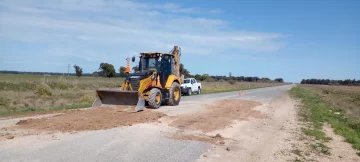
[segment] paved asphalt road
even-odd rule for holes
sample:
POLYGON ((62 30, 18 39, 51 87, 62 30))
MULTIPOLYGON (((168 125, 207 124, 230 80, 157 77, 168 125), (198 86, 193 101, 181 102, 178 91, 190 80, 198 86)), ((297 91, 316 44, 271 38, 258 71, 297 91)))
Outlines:
POLYGON ((285 86, 279 86, 275 87, 261 88, 249 90, 247 95, 244 94, 244 91, 242 91, 242 95, 240 97, 239 95, 239 91, 230 92, 207 94, 198 95, 194 94, 191 96, 182 96, 182 102, 185 101, 191 101, 198 100, 196 101, 207 100, 215 100, 227 98, 237 98, 248 99, 265 103, 269 102, 272 99, 278 97, 283 94, 292 87, 295 85, 287 85, 285 86))
MULTIPOLYGON (((210 144, 196 141, 182 141, 165 138, 166 133, 172 132, 176 129, 165 126, 156 126, 145 124, 141 124, 128 127, 124 127, 106 130, 83 132, 79 132, 75 134, 57 134, 55 137, 51 135, 32 136, 28 137, 16 138, 12 140, 0 141, 0 161, 28 161, 115 161, 122 161, 137 162, 148 161, 155 162, 195 161, 203 153, 212 147, 210 144)), ((227 98, 241 98, 259 101, 263 103, 267 103, 272 99, 277 97, 283 94, 294 85, 283 86, 248 90, 248 95, 238 96, 238 92, 230 92, 214 94, 206 94, 187 96, 183 96, 179 107, 162 107, 157 111, 162 111, 166 113, 175 115, 183 112, 197 110, 201 109, 201 107, 196 107, 196 102, 204 102, 227 98)))

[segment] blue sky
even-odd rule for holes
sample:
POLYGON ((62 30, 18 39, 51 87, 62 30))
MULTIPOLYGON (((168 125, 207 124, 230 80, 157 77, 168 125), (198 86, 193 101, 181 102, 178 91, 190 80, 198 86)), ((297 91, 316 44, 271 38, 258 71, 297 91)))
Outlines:
POLYGON ((298 82, 303 78, 360 79, 360 1, 339 0, 293 1, 280 0, 248 1, 234 0, 218 1, 192 0, 172 1, 154 0, 150 1, 138 0, 60 0, 56 1, 34 0, 1 0, 0 5, 0 70, 67 72, 67 66, 77 64, 90 73, 97 70, 101 62, 107 62, 112 64, 117 68, 126 65, 125 57, 130 57, 144 51, 170 51, 175 44, 182 48, 181 61, 192 74, 228 75, 230 71, 234 75, 253 76, 274 78, 281 77, 286 81, 298 82))

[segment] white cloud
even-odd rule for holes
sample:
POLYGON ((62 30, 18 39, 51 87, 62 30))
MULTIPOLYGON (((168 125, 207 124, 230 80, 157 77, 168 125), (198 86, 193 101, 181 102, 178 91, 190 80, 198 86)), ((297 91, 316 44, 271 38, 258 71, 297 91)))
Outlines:
POLYGON ((281 40, 287 36, 277 33, 272 33, 237 31, 231 28, 230 23, 220 19, 214 19, 195 16, 197 12, 210 13, 221 13, 222 9, 212 9, 208 10, 189 7, 184 7, 174 3, 157 4, 145 3, 126 0, 116 1, 95 0, 41 1, 36 0, 28 1, 21 1, 5 0, 0 3, 0 7, 4 9, 0 14, 0 40, 13 40, 47 44, 52 47, 47 50, 43 50, 49 55, 61 55, 61 53, 67 53, 66 57, 75 56, 80 53, 84 56, 79 58, 90 61, 106 57, 113 58, 120 58, 120 54, 125 56, 132 55, 134 51, 152 50, 169 52, 173 45, 178 45, 189 55, 209 55, 222 53, 231 50, 247 50, 251 52, 272 52, 277 50, 285 45, 281 40), (98 55, 89 49, 97 49, 101 50, 106 47, 112 49, 108 54, 98 55), (91 59, 87 59, 87 55, 91 56, 91 59), (82 47, 89 50, 81 50, 82 47), (67 49, 65 50, 53 50, 55 49, 67 49))
POLYGON ((16 12, 31 13, 29 14, 33 13, 37 14, 44 13, 48 13, 51 11, 36 8, 24 7, 16 7, 12 8, 9 8, 9 9, 14 11, 16 12))
POLYGON ((209 10, 210 13, 219 14, 219 13, 223 13, 223 10, 218 8, 214 9, 209 10))

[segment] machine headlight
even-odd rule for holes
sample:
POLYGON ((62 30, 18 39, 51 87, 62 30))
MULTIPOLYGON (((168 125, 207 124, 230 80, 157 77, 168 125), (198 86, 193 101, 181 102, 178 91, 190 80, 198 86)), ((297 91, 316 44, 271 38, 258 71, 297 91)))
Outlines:
POLYGON ((155 74, 152 75, 152 80, 155 80, 155 74))

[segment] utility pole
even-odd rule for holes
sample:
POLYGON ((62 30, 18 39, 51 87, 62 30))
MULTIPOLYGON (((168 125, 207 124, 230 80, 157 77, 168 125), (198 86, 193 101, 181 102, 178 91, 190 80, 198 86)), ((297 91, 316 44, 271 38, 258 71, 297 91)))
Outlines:
POLYGON ((69 72, 70 64, 68 64, 68 75, 69 77, 69 72))

